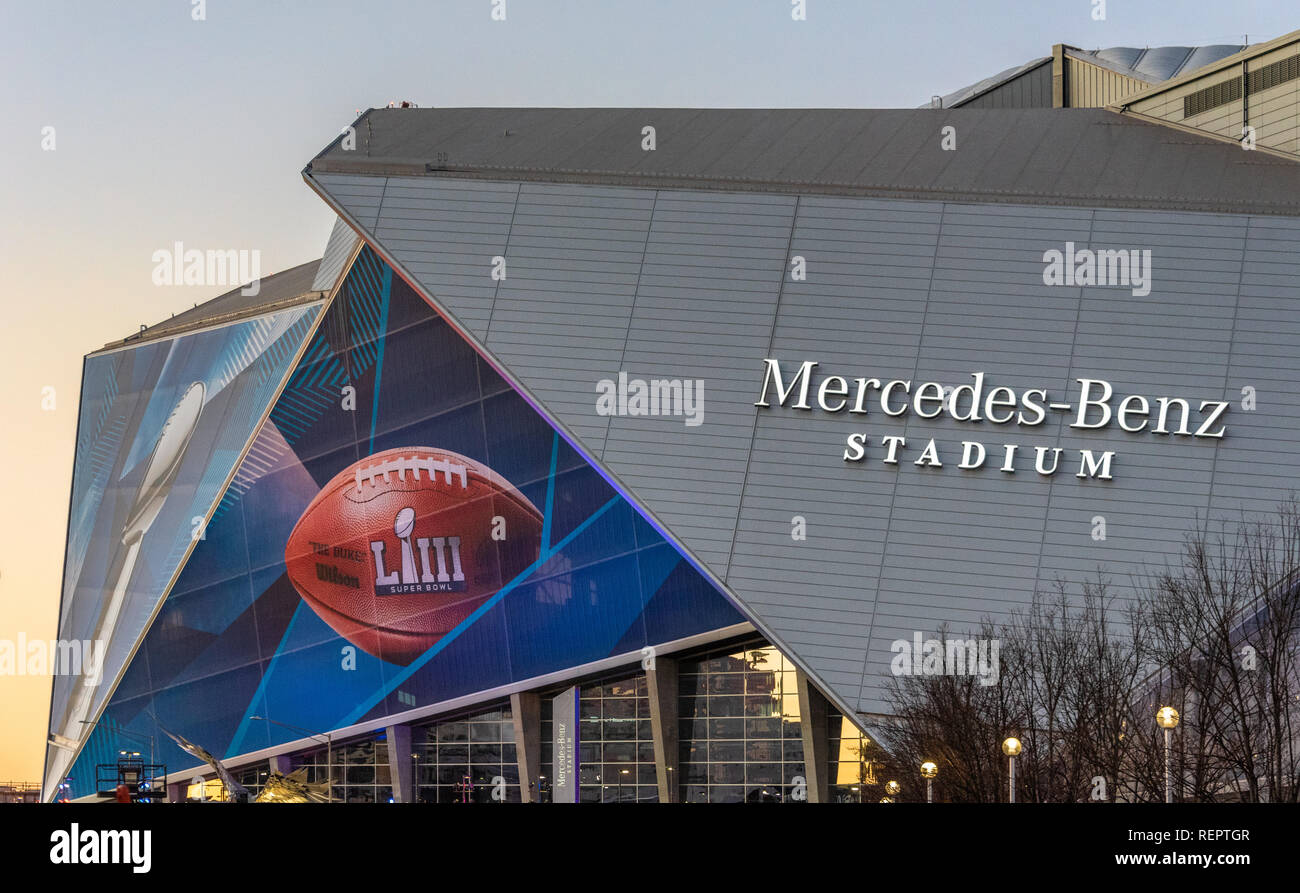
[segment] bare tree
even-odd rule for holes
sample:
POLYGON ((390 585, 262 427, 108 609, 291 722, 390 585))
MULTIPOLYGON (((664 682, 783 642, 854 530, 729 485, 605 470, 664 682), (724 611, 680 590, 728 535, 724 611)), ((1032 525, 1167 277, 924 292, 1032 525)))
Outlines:
POLYGON ((1228 799, 1295 802, 1300 791, 1300 754, 1297 750, 1297 699, 1300 695, 1296 647, 1300 623, 1300 506, 1292 496, 1270 517, 1223 524, 1216 533, 1198 532, 1187 537, 1181 564, 1151 576, 1146 606, 1158 661, 1164 670, 1156 688, 1162 696, 1176 700, 1183 717, 1178 732, 1178 782, 1180 795, 1196 800, 1228 799))
MULTIPOLYGON (((919 764, 931 759, 941 767, 936 787, 941 799, 957 802, 987 802, 999 799, 1000 779, 997 762, 1003 729, 1016 722, 1009 714, 1010 702, 1005 673, 999 672, 992 684, 983 684, 975 675, 944 672, 939 675, 895 675, 887 685, 895 719, 894 731, 886 745, 894 759, 905 799, 924 799, 925 784, 919 778, 919 764)), ((998 632, 987 622, 978 633, 986 642, 998 637, 998 632)), ((942 643, 950 638, 947 627, 936 630, 936 639, 942 643)), ((999 663, 1005 667, 1007 658, 1000 652, 999 663)))
MULTIPOLYGON (((1132 646, 1137 634, 1119 635, 1113 631, 1120 619, 1104 580, 1086 585, 1081 598, 1070 599, 1063 583, 1000 626, 984 623, 979 635, 999 642, 1000 668, 992 685, 982 685, 977 677, 949 674, 894 677, 887 690, 899 726, 890 743, 901 764, 915 766, 924 758, 940 764, 940 786, 947 800, 973 802, 1003 801, 1008 797, 1008 764, 1001 747, 1007 736, 1019 737, 1024 747, 1018 759, 1017 800, 1033 802, 1065 802, 1089 799, 1098 789, 1093 779, 1105 779, 1100 791, 1110 800, 1112 787, 1117 787, 1135 740, 1125 737, 1129 693, 1135 680, 1145 677, 1132 646)), ((939 630, 939 639, 947 639, 946 629, 939 630)))
POLYGON ((1025 747, 1018 761, 1017 799, 1041 802, 1162 800, 1165 794, 1164 734, 1154 721, 1158 706, 1178 708, 1182 721, 1173 739, 1174 794, 1181 800, 1297 801, 1300 795, 1300 559, 1300 505, 1293 496, 1268 517, 1225 524, 1213 535, 1199 529, 1188 537, 1179 562, 1139 579, 1135 604, 1117 596, 1102 576, 1071 593, 1063 582, 1000 625, 984 622, 979 635, 1000 642, 1000 671, 991 685, 946 665, 936 674, 895 676, 887 690, 898 723, 887 745, 901 770, 907 797, 924 796, 915 768, 925 758, 938 762, 943 799, 990 802, 1007 798, 1007 773, 1000 742, 1014 733, 1025 747))

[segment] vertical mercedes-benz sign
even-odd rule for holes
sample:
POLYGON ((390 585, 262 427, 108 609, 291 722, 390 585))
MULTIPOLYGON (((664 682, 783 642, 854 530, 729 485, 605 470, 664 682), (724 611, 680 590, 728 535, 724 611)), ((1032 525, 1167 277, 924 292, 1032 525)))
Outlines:
POLYGON ((578 783, 578 688, 574 685, 553 699, 553 772, 552 801, 556 803, 577 803, 578 783))

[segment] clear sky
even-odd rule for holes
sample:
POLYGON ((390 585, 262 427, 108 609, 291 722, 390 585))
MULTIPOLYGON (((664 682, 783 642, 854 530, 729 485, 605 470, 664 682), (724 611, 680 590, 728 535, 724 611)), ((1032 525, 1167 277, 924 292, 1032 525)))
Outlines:
MULTIPOLYGON (((191 247, 260 250, 264 275, 320 256, 333 219, 302 181, 299 170, 362 109, 404 99, 435 106, 911 107, 1024 61, 1048 55, 1058 41, 1086 48, 1260 42, 1300 28, 1296 0, 1107 0, 1105 21, 1093 20, 1094 0, 806 0, 807 21, 793 21, 790 0, 505 0, 506 21, 492 20, 493 0, 206 0, 204 20, 192 18, 196 0, 0 0, 0 102, 5 126, 0 152, 4 180, 0 236, 0 301, 9 328, 0 364, 4 433, 0 440, 0 640, 54 637, 83 354, 226 290, 218 287, 154 286, 152 253, 180 241, 191 247), (54 151, 42 147, 46 127, 54 128, 54 151)), ((50 679, 0 676, 0 781, 39 781, 46 729, 50 679)))

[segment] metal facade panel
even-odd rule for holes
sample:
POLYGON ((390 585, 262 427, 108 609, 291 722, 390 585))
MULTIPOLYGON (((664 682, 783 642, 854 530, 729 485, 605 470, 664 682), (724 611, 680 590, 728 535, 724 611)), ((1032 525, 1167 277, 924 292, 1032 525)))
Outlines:
POLYGON ((1233 325, 1234 334, 1225 394, 1239 403, 1247 397, 1245 389, 1252 388, 1258 405, 1254 412, 1237 412, 1232 420, 1238 444, 1230 448, 1226 438, 1219 450, 1214 469, 1213 506, 1216 512, 1245 508, 1266 511, 1282 493, 1297 489, 1295 446, 1300 425, 1300 398, 1294 385, 1300 378, 1300 320, 1296 313, 1298 302, 1296 283, 1300 280, 1300 219, 1250 220, 1233 325))
POLYGON ((661 503, 668 508, 652 510, 720 576, 725 577, 754 420, 750 358, 767 350, 787 256, 796 200, 788 196, 662 192, 658 195, 621 367, 631 378, 703 380, 706 412, 703 425, 689 427, 684 419, 613 415, 601 458, 636 492, 645 492, 647 503, 661 503))
POLYGON ((1207 518, 1267 509, 1294 486, 1300 464, 1292 447, 1300 428, 1300 324, 1293 321, 1300 270, 1300 219, 1132 210, 658 190, 570 185, 441 183, 390 180, 387 194, 448 186, 462 193, 422 217, 385 200, 378 241, 401 262, 438 255, 413 274, 452 314, 485 322, 473 333, 629 490, 845 704, 879 712, 893 640, 1005 617, 1060 579, 1073 587, 1103 571, 1122 598, 1142 568, 1176 557, 1183 535, 1207 518), (983 371, 990 387, 1045 388, 1051 398, 1078 406, 1081 377, 1108 380, 1116 395, 1233 401, 1224 440, 1071 428, 1072 412, 1050 411, 1038 427, 782 408, 756 409, 766 356, 792 365, 815 359, 819 373, 963 385, 983 371), (704 379, 704 425, 689 428, 680 417, 597 416, 595 380, 623 370, 635 376, 704 379), (1151 250, 1154 285, 1146 296, 1124 287, 1046 286, 1042 253, 1069 243, 1082 248, 1151 250), (477 268, 486 249, 480 241, 451 235, 473 231, 487 215, 495 221, 491 237, 510 257, 510 275, 499 287, 448 289, 439 271, 477 268), (1081 449, 1115 451, 1112 481, 1078 478, 1081 449), (987 446, 987 467, 969 472, 956 468, 965 439, 987 446), (1034 472, 1033 449, 1062 447, 1059 472, 1047 478, 1034 472), (844 462, 845 436, 860 431, 870 435, 864 463, 844 462), (881 462, 884 435, 905 437, 897 466, 881 462), (944 467, 918 468, 914 462, 932 437, 944 467), (1006 443, 1019 445, 1014 474, 997 470, 1006 443), (1244 387, 1256 388, 1259 410, 1239 408, 1244 387), (803 256, 808 277, 792 280, 787 262, 803 256), (806 523, 807 539, 792 538, 796 515, 806 523), (1098 516, 1107 522, 1106 540, 1093 538, 1098 516))
POLYGON ((1052 108, 1052 65, 1049 59, 1042 63, 975 97, 962 103, 962 106, 970 108, 1052 108))
POLYGON ((519 185, 479 181, 450 181, 393 178, 383 182, 382 207, 376 205, 376 221, 369 228, 378 242, 394 254, 400 264, 447 307, 451 309, 457 321, 482 341, 486 336, 499 281, 493 278, 494 258, 505 256, 519 185))
POLYGON ((618 376, 647 243, 655 193, 641 190, 577 190, 545 184, 522 185, 509 237, 507 278, 499 284, 486 335, 486 345, 495 355, 512 357, 511 371, 535 385, 534 393, 547 407, 568 421, 574 434, 598 455, 603 451, 608 420, 593 413, 597 381, 618 376))
MULTIPOLYGON (((940 101, 939 107, 949 109, 963 106, 978 107, 978 99, 987 94, 995 92, 1002 86, 1047 63, 1050 71, 1051 56, 1028 61, 1021 65, 1010 68, 950 93, 938 97, 940 101)), ((1048 107, 1051 105, 1049 90, 1048 107)), ((928 103, 923 107, 928 108, 932 105, 928 103)))
POLYGON ((384 181, 369 177, 323 173, 316 178, 320 186, 347 206, 349 213, 363 226, 369 229, 374 227, 385 185, 384 181))
POLYGON ((1117 103, 1124 97, 1142 91, 1149 86, 1145 81, 1125 75, 1076 57, 1067 53, 1065 57, 1066 73, 1066 87, 1069 93, 1068 106, 1073 108, 1102 107, 1117 103))
MULTIPOLYGON (((879 578, 888 519, 886 512, 864 511, 865 506, 887 506, 893 494, 888 480, 864 481, 857 467, 829 460, 823 431, 804 413, 759 414, 727 582, 786 639, 786 645, 810 663, 821 678, 855 703, 863 667, 863 643, 869 640, 874 606, 861 597, 879 578), (808 489, 803 472, 810 460, 823 468, 825 488, 808 489), (798 518, 807 525, 807 540, 795 540, 791 534, 798 518)), ((943 206, 938 203, 879 202, 803 197, 789 253, 807 258, 808 279, 786 282, 769 356, 785 359, 814 359, 832 369, 859 370, 867 362, 912 370, 915 364, 943 206)), ((756 399, 760 358, 749 358, 745 365, 752 404, 756 399)))
POLYGON ((356 233, 340 218, 336 220, 312 285, 313 291, 328 292, 332 290, 358 241, 356 233))

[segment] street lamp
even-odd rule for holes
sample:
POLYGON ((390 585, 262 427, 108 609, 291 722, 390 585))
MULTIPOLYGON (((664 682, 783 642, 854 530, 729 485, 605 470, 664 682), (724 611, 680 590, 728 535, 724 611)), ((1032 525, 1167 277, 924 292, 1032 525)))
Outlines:
POLYGON ((891 797, 898 795, 901 789, 901 785, 895 780, 890 780, 885 785, 885 792, 891 797))
POLYGON ((922 777, 926 779, 926 785, 927 803, 932 803, 932 784, 933 780, 938 774, 938 768, 936 763, 927 760, 920 765, 920 772, 922 777))
POLYGON ((1009 803, 1016 803, 1016 787, 1015 783, 1016 775, 1015 769, 1016 763, 1016 757, 1022 752, 1022 745, 1019 739, 1013 736, 1005 739, 1002 745, 1002 750, 1009 759, 1009 803))
POLYGON ((1179 723, 1179 713, 1174 707, 1166 706, 1159 709, 1156 714, 1156 722, 1164 731, 1165 757, 1165 803, 1173 803, 1172 784, 1171 751, 1171 737, 1172 731, 1179 723))

